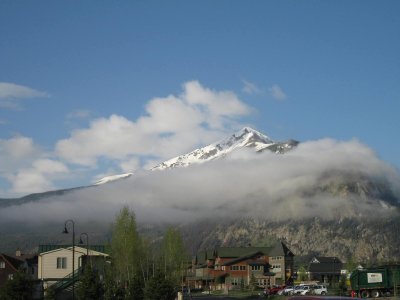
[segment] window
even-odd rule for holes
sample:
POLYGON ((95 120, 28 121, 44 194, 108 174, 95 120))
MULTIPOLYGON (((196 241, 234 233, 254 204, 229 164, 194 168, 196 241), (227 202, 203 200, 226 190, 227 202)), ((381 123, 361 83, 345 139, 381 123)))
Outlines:
POLYGON ((265 279, 257 279, 258 286, 267 286, 267 280, 265 279))
POLYGON ((246 270, 246 266, 239 266, 240 270, 243 270, 241 271, 246 270))
POLYGON ((65 257, 57 257, 57 269, 66 269, 67 267, 67 258, 65 257))
POLYGON ((232 280, 231 284, 234 286, 238 286, 240 283, 240 279, 238 278, 232 278, 232 280))
POLYGON ((258 265, 253 265, 252 267, 251 265, 251 270, 254 271, 258 271, 262 270, 262 266, 258 265))
POLYGON ((231 266, 231 270, 239 270, 239 266, 231 266))
POLYGON ((0 269, 4 269, 5 267, 5 262, 4 261, 0 261, 0 269))
POLYGON ((281 265, 277 265, 279 264, 271 266, 274 268, 272 269, 281 269, 281 265))

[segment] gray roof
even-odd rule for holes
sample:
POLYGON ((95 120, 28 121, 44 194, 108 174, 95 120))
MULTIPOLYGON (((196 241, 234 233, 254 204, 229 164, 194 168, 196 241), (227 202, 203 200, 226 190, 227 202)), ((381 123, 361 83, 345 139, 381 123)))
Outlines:
POLYGON ((269 253, 269 256, 294 256, 293 252, 282 242, 277 242, 274 247, 273 247, 269 253))

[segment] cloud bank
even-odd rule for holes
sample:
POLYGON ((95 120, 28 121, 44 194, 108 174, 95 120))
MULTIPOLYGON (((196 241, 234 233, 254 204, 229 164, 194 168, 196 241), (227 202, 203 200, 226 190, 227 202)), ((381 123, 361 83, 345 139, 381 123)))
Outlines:
POLYGON ((343 142, 328 139, 301 143, 297 148, 283 155, 278 155, 267 151, 259 154, 249 149, 236 152, 233 156, 199 165, 162 171, 154 171, 140 172, 129 178, 101 186, 74 191, 61 196, 49 198, 41 202, 9 207, 0 210, 0 222, 28 222, 37 223, 71 218, 81 222, 85 220, 111 222, 121 207, 127 205, 135 211, 139 222, 189 222, 204 218, 222 218, 260 217, 270 220, 281 220, 317 217, 324 219, 332 219, 348 217, 369 217, 390 215, 396 213, 400 192, 398 188, 400 181, 399 174, 391 167, 379 159, 371 149, 355 140, 343 142), (363 189, 363 182, 360 178, 368 179, 365 188, 372 189, 371 182, 375 183, 397 197, 394 204, 378 198, 382 195, 372 193, 367 197, 361 193, 353 194, 341 185, 351 177, 363 189), (338 189, 337 193, 333 192, 330 186, 338 189))
MULTIPOLYGON (((42 150, 31 138, 21 136, 0 140, 0 157, 2 161, 7 161, 6 166, 0 166, 0 178, 8 182, 9 189, 1 191, 3 195, 21 196, 25 194, 41 192, 56 188, 57 180, 72 178, 77 174, 92 173, 92 183, 103 176, 128 172, 143 168, 148 169, 160 162, 220 139, 242 127, 239 119, 252 113, 252 108, 245 104, 234 92, 214 90, 203 86, 197 81, 190 81, 183 84, 181 94, 154 98, 146 104, 144 113, 134 121, 124 116, 113 114, 109 116, 92 119, 86 127, 74 128, 68 137, 58 140, 52 149, 42 150), (37 168, 37 159, 52 159, 52 165, 48 164, 49 169, 37 168), (20 151, 23 158, 13 159, 20 151), (57 164, 57 172, 52 168, 57 164)), ((14 84, 0 83, 0 101, 9 101, 21 98, 44 96, 47 94, 14 84)), ((71 120, 90 118, 92 112, 85 110, 78 110, 66 115, 67 124, 71 124, 71 120)), ((91 183, 87 181, 80 185, 91 183)))

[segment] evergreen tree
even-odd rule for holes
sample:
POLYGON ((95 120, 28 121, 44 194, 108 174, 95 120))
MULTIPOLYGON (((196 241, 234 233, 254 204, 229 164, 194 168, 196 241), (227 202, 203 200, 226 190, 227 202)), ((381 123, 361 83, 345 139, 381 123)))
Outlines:
POLYGON ((136 276, 129 287, 127 288, 127 292, 126 299, 135 300, 143 300, 144 298, 144 282, 141 276, 136 276))
POLYGON ((176 287, 175 283, 162 272, 158 270, 146 283, 145 287, 144 294, 146 300, 174 300, 176 295, 176 287))
POLYGON ((258 285, 255 275, 252 273, 250 277, 250 281, 249 285, 252 292, 253 291, 257 288, 258 285))
POLYGON ((81 278, 80 279, 80 284, 77 290, 77 293, 78 299, 85 300, 97 300, 102 298, 103 293, 103 289, 102 284, 100 281, 99 275, 97 271, 92 269, 89 265, 87 265, 81 278))
POLYGON ((8 300, 28 300, 32 299, 33 291, 33 282, 27 275, 23 270, 19 270, 17 273, 13 274, 13 278, 7 280, 0 293, 1 299, 8 300))
POLYGON ((56 300, 56 293, 55 289, 51 286, 49 287, 45 290, 45 294, 44 299, 47 300, 56 300))

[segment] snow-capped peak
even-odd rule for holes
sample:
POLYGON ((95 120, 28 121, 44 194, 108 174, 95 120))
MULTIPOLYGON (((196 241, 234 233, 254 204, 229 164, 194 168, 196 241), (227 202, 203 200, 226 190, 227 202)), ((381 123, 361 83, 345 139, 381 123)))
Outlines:
MULTIPOLYGON (((249 127, 245 127, 229 137, 220 141, 198 149, 186 154, 178 156, 163 162, 155 166, 150 170, 160 170, 177 167, 185 167, 194 164, 199 164, 223 157, 234 151, 245 147, 254 149, 257 152, 261 152, 267 150, 277 153, 284 153, 296 146, 298 142, 292 140, 287 142, 275 142, 267 136, 249 127)), ((103 184, 112 181, 131 176, 132 172, 120 175, 116 175, 105 177, 96 182, 95 185, 103 184)))
POLYGON ((197 164, 216 159, 217 158, 222 157, 232 152, 236 149, 239 149, 244 147, 253 148, 258 152, 260 152, 267 148, 275 152, 282 153, 292 148, 295 144, 281 143, 277 143, 275 142, 265 135, 249 127, 245 127, 228 138, 202 148, 198 149, 186 154, 168 160, 152 168, 152 170, 158 170, 175 167, 184 167, 193 164, 197 164))

